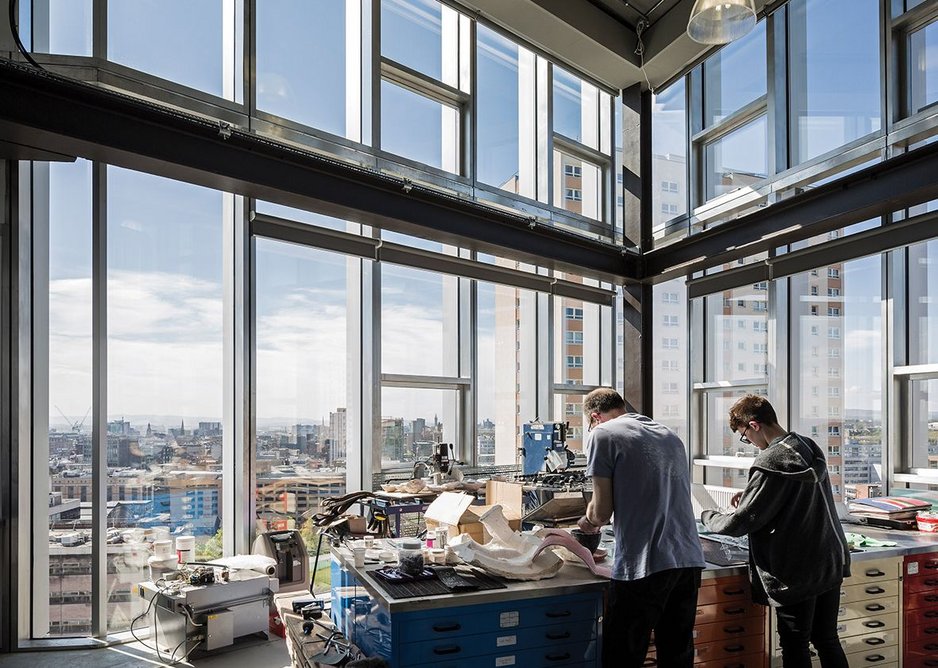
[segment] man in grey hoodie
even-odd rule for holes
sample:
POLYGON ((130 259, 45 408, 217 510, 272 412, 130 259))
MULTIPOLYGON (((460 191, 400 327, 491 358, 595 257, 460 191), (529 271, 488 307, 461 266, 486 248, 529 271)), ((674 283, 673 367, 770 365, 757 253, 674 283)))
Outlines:
POLYGON ((849 550, 835 507, 824 454, 812 440, 781 428, 771 403, 762 397, 747 394, 730 408, 729 425, 744 444, 752 444, 760 450, 749 472, 749 480, 745 490, 734 498, 735 513, 723 513, 707 510, 702 513, 701 521, 711 532, 734 536, 749 535, 751 577, 753 601, 775 607, 784 667, 811 667, 809 641, 814 645, 823 667, 847 668, 848 664, 837 635, 837 615, 843 578, 849 575, 849 550))

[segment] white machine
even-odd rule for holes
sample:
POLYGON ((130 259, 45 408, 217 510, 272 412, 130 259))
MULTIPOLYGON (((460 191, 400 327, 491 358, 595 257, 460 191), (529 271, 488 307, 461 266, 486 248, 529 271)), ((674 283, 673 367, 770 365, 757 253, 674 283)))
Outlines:
POLYGON ((148 601, 147 613, 152 612, 150 616, 150 640, 160 651, 169 654, 171 662, 181 660, 197 649, 206 652, 230 645, 238 638, 268 630, 272 594, 279 590, 278 578, 247 570, 233 571, 227 581, 215 581, 204 584, 193 584, 187 579, 141 583, 138 587, 138 594, 148 601))

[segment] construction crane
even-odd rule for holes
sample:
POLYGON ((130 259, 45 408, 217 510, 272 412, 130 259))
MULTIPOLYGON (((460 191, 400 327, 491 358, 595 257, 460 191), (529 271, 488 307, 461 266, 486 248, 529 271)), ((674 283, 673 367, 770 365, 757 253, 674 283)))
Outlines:
POLYGON ((81 433, 83 425, 91 411, 90 405, 84 416, 80 421, 74 422, 68 418, 60 408, 56 405, 56 409, 69 426, 72 431, 77 433, 81 433))

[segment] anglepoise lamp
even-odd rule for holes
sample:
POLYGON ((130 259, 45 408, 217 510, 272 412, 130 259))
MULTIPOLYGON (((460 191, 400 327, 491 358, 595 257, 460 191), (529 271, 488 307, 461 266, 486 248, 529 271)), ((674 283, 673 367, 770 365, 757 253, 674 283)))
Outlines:
POLYGON ((742 37, 752 30, 756 24, 756 15, 754 0, 695 0, 687 26, 687 33, 695 41, 705 44, 726 44, 742 37))

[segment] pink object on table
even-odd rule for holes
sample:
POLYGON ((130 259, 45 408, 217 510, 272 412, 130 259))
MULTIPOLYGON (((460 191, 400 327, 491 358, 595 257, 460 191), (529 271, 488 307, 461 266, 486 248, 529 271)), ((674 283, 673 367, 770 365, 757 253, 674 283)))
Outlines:
POLYGON ((535 554, 535 556, 545 549, 554 546, 562 546, 579 558, 589 569, 595 575, 609 579, 613 578, 609 566, 601 566, 597 564, 591 552, 574 538, 566 531, 554 529, 545 529, 538 533, 543 539, 535 554))

